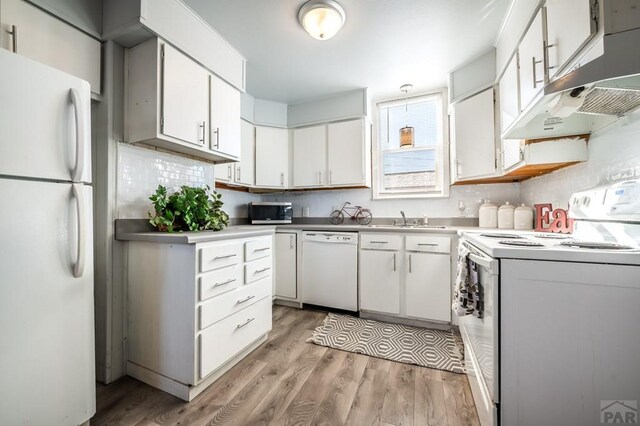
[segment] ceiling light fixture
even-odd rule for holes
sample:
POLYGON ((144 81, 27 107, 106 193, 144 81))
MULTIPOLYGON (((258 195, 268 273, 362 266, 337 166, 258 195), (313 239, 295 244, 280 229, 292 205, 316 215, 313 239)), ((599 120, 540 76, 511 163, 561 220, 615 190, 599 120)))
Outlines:
POLYGON ((303 28, 314 38, 320 40, 327 40, 331 38, 343 27, 346 17, 344 10, 336 1, 330 0, 308 0, 300 9, 298 13, 298 19, 303 28))
MULTIPOLYGON (((400 129, 400 148, 410 148, 414 146, 414 128, 407 124, 400 129)), ((400 87, 401 91, 405 93, 405 122, 408 123, 408 92, 414 88, 411 84, 405 84, 400 87)))

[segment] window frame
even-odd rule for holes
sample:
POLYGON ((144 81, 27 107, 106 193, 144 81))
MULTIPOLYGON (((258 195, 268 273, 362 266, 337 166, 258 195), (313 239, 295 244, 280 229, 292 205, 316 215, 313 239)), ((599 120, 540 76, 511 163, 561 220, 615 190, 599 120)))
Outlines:
POLYGON ((441 102, 442 139, 440 144, 433 148, 424 146, 424 149, 435 149, 437 154, 436 171, 437 178, 441 183, 441 189, 434 191, 418 191, 409 189, 405 190, 384 191, 382 183, 382 159, 383 151, 380 145, 380 106, 387 106, 404 105, 406 99, 396 97, 379 99, 372 102, 374 110, 372 128, 372 160, 373 200, 396 199, 417 199, 440 198, 449 198, 450 175, 449 154, 448 92, 446 88, 415 94, 408 98, 409 102, 418 101, 422 98, 439 97, 441 102))

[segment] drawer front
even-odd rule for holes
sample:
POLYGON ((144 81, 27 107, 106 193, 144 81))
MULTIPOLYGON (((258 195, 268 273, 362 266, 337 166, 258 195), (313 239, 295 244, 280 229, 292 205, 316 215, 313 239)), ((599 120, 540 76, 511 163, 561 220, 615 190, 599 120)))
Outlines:
POLYGON ((429 252, 440 253, 450 253, 451 239, 447 237, 425 236, 406 236, 406 250, 409 251, 429 252))
POLYGON ((360 239, 360 248, 367 249, 392 250, 400 250, 402 247, 402 236, 398 235, 381 233, 376 233, 374 234, 361 234, 360 239))
POLYGON ((199 272, 204 272, 241 263, 242 261, 242 243, 238 242, 230 242, 202 248, 199 250, 200 264, 199 272))
POLYGON ((248 284, 261 279, 272 276, 273 259, 270 257, 251 262, 245 265, 245 283, 248 284))
POLYGON ((248 262, 258 259, 267 257, 272 255, 272 237, 266 237, 258 239, 249 241, 245 243, 245 261, 248 262))
POLYGON ((265 279, 250 285, 242 286, 234 290, 220 295, 203 303, 200 307, 200 329, 204 329, 209 326, 235 313, 244 309, 248 306, 253 304, 265 297, 269 296, 271 292, 272 283, 270 279, 265 279))
POLYGON ((230 359, 271 329, 272 318, 271 313, 271 298, 267 297, 261 300, 212 326, 203 331, 200 336, 200 378, 202 379, 220 367, 230 359))
POLYGON ((243 278, 242 274, 243 270, 240 265, 234 265, 228 267, 206 273, 199 278, 199 300, 202 301, 237 288, 243 284, 243 278))

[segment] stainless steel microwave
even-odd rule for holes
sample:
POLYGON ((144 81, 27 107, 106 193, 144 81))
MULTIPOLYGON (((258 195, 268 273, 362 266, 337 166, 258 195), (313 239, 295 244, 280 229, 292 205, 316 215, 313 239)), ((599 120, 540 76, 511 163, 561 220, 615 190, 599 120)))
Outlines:
POLYGON ((249 219, 251 224, 285 224, 292 223, 293 212, 292 203, 290 202, 253 202, 248 204, 248 211, 249 219))

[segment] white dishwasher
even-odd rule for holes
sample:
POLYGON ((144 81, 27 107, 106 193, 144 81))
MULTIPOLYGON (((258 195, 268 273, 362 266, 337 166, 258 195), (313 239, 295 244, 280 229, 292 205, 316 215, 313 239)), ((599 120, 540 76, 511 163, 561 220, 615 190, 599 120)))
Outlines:
POLYGON ((329 233, 321 232, 303 232, 302 263, 302 302, 304 303, 345 310, 358 311, 357 286, 357 266, 358 252, 357 248, 358 240, 357 233, 333 232, 329 233))

